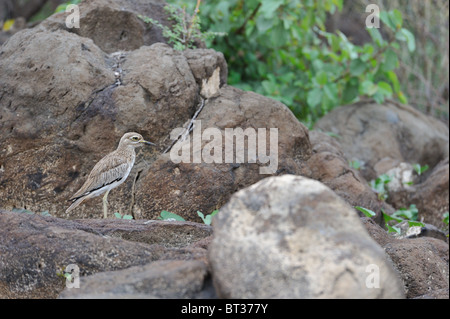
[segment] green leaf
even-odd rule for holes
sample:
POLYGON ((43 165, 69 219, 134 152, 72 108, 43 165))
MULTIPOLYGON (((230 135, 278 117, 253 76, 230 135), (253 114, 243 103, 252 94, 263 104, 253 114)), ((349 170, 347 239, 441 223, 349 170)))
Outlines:
POLYGON ((384 10, 380 12, 380 20, 385 24, 392 30, 395 31, 396 29, 396 24, 392 21, 390 17, 389 12, 388 12, 384 10))
POLYGON ((133 218, 133 216, 131 215, 124 215, 122 219, 127 220, 132 220, 133 218))
POLYGON ((418 210, 415 204, 411 204, 409 208, 401 208, 392 214, 391 217, 397 217, 404 218, 408 220, 416 221, 418 217, 418 210))
POLYGON ((114 215, 116 218, 121 219, 122 219, 122 215, 120 213, 116 212, 115 211, 114 215))
POLYGON ((390 12, 390 17, 391 21, 395 24, 396 28, 399 29, 402 27, 403 23, 402 13, 399 10, 395 9, 394 10, 390 12))
POLYGON ((368 209, 360 206, 355 206, 356 210, 357 209, 365 215, 365 216, 370 218, 376 215, 376 213, 371 210, 368 209))
POLYGON ((447 225, 449 225, 449 212, 445 212, 443 215, 443 222, 447 225))
POLYGON ((382 214, 385 222, 387 223, 392 220, 393 220, 398 223, 403 221, 403 219, 401 218, 399 218, 388 215, 383 211, 382 214))
POLYGON ((388 97, 392 96, 393 91, 392 90, 391 86, 387 82, 381 81, 377 83, 378 88, 378 92, 380 92, 384 96, 388 96, 388 97))
POLYGON ((315 88, 311 90, 310 90, 307 95, 307 102, 310 107, 313 108, 317 107, 321 102, 322 98, 322 90, 319 88, 315 88))
POLYGON ((263 14, 265 18, 271 18, 274 16, 274 12, 278 9, 280 5, 282 5, 284 1, 282 0, 273 0, 269 1, 262 1, 262 4, 259 10, 263 14))
POLYGON ((325 85, 327 83, 328 77, 326 72, 325 71, 321 71, 317 73, 315 77, 316 80, 319 85, 325 85))
POLYGON ((349 67, 350 69, 350 74, 353 76, 359 76, 363 74, 366 71, 367 67, 367 63, 362 61, 361 59, 354 59, 356 60, 352 60, 349 67))
POLYGON ((425 227, 425 224, 422 223, 417 221, 408 221, 409 228, 410 227, 414 227, 414 226, 418 227, 416 226, 421 227, 425 227))
POLYGON ((385 42, 381 34, 378 30, 377 28, 370 28, 365 30, 367 30, 367 31, 370 35, 372 39, 379 47, 383 47, 385 44, 385 42))
POLYGON ((401 233, 401 230, 397 227, 388 225, 387 223, 386 226, 387 228, 389 233, 395 232, 399 234, 401 233))
POLYGON ((377 92, 378 88, 376 84, 369 80, 364 80, 360 85, 359 90, 360 94, 365 95, 372 96, 377 92))
POLYGON ((178 215, 174 213, 172 213, 164 210, 160 213, 161 217, 162 218, 157 218, 160 219, 164 220, 171 219, 175 219, 177 221, 185 221, 185 219, 178 215))
POLYGON ((336 105, 338 102, 338 92, 336 84, 332 83, 328 83, 323 87, 325 95, 331 102, 332 104, 336 105))
POLYGON ((399 64, 397 55, 392 49, 388 49, 384 54, 384 61, 381 65, 381 69, 383 72, 387 72, 393 70, 398 67, 399 64))
POLYGON ((395 36, 397 40, 402 41, 406 41, 408 48, 408 49, 410 52, 414 52, 415 50, 415 38, 413 34, 408 30, 404 28, 401 28, 400 30, 396 32, 395 36))

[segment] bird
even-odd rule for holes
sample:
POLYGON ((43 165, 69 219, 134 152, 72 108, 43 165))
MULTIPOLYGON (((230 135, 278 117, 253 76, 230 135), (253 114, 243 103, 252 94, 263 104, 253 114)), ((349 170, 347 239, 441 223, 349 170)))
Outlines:
POLYGON ((103 157, 93 168, 84 184, 70 199, 72 203, 65 212, 68 213, 86 200, 100 195, 104 193, 103 202, 103 208, 104 218, 107 218, 107 198, 109 193, 112 189, 117 187, 126 180, 135 162, 135 148, 144 144, 156 146, 154 143, 144 140, 141 134, 133 132, 128 132, 123 135, 116 150, 103 157))

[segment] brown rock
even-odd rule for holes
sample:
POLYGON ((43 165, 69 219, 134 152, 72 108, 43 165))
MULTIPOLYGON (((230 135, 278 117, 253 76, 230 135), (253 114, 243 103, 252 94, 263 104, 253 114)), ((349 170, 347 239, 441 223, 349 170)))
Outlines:
POLYGON ((419 297, 428 298, 442 296, 443 290, 448 292, 449 286, 449 247, 447 242, 439 239, 428 237, 396 239, 391 236, 371 219, 367 218, 362 218, 363 223, 371 236, 377 243, 383 247, 387 255, 392 261, 394 266, 403 282, 404 288, 407 298, 415 298, 419 297))
POLYGON ((303 175, 321 182, 328 186, 339 196, 352 206, 361 206, 371 210, 378 214, 375 219, 380 225, 382 222, 381 208, 387 213, 393 213, 394 209, 384 202, 380 201, 370 187, 367 181, 362 176, 359 171, 350 167, 348 161, 345 157, 340 144, 334 137, 331 137, 324 133, 316 131, 310 131, 310 138, 313 151, 311 157, 307 162, 303 171, 303 175))
POLYGON ((374 168, 378 162, 387 157, 402 162, 426 164, 433 168, 440 161, 449 156, 449 131, 446 125, 435 119, 425 115, 411 107, 399 104, 389 103, 381 105, 365 101, 337 108, 322 118, 316 123, 315 128, 338 135, 346 158, 350 160, 359 160, 363 165, 361 172, 366 179, 370 180, 377 177, 374 168))
POLYGON ((59 298, 66 299, 80 298, 99 299, 111 298, 115 299, 134 298, 174 298, 178 299, 185 298, 214 298, 214 291, 210 288, 204 291, 204 285, 208 275, 207 269, 204 263, 196 260, 186 261, 175 260, 177 261, 158 261, 142 266, 131 267, 123 270, 103 272, 81 278, 82 282, 79 289, 66 289, 60 294, 59 298))
POLYGON ((407 298, 412 298, 427 294, 442 289, 449 289, 448 244, 441 240, 427 237, 412 239, 404 239, 399 242, 387 244, 384 248, 400 274, 404 284, 407 298))
POLYGON ((284 175, 275 177, 270 177, 236 193, 213 219, 214 238, 209 248, 209 259, 211 264, 214 286, 219 297, 228 298, 403 298, 403 293, 400 282, 381 248, 371 239, 351 207, 322 183, 299 176, 284 175), (377 265, 381 275, 378 289, 368 286, 368 277, 367 266, 377 265))
MULTIPOLYGON (((240 189, 252 184, 267 176, 261 173, 260 168, 269 165, 258 163, 224 163, 226 157, 222 154, 222 163, 175 163, 169 152, 159 157, 138 181, 136 194, 135 217, 155 219, 163 209, 180 215, 186 219, 200 221, 197 215, 198 210, 206 215, 225 204, 233 193, 240 189)), ((300 173, 300 169, 310 154, 310 145, 307 130, 283 104, 273 100, 251 92, 245 92, 229 86, 224 86, 218 93, 217 97, 206 100, 204 107, 197 120, 198 129, 201 125, 201 132, 208 128, 218 128, 222 135, 222 152, 224 148, 224 128, 252 128, 256 130, 263 128, 269 131, 271 127, 278 129, 278 162, 272 174, 276 175, 288 172, 295 174, 300 173)), ((202 140, 202 149, 208 141, 202 140)), ((194 139, 191 132, 189 143, 194 139)), ((267 149, 271 142, 267 139, 267 149)), ((190 149, 192 155, 192 145, 190 149)))
POLYGON ((207 226, 190 223, 174 223, 154 221, 150 222, 129 220, 101 221, 70 221, 52 217, 6 212, 2 211, 0 215, 0 266, 0 298, 54 298, 64 289, 65 279, 60 275, 68 264, 78 265, 81 277, 100 272, 122 269, 137 265, 144 265, 157 260, 201 260, 206 266, 206 248, 188 246, 211 233, 207 226), (163 236, 159 239, 156 234, 163 236), (161 228, 168 228, 164 232, 161 228))
POLYGON ((444 228, 449 226, 443 223, 443 214, 449 211, 449 159, 447 158, 438 164, 427 178, 422 183, 415 185, 415 193, 410 195, 410 202, 417 205, 419 213, 419 218, 422 218, 427 223, 433 224, 439 228, 444 228))

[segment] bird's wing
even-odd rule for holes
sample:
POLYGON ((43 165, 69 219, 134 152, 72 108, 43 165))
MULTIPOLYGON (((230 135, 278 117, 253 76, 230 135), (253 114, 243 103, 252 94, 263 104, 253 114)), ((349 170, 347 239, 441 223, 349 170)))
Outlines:
POLYGON ((130 164, 125 158, 114 156, 110 154, 101 159, 94 167, 90 173, 86 181, 82 187, 72 196, 71 200, 73 201, 81 197, 87 196, 92 192, 108 185, 114 182, 119 181, 125 177, 129 169, 130 164))

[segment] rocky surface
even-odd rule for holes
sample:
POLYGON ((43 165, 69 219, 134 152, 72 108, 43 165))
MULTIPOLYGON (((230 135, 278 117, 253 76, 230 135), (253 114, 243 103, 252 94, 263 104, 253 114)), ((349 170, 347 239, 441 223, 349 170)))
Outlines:
POLYGON ((391 265, 386 259, 383 251, 369 236, 351 207, 328 188, 319 182, 298 176, 285 175, 280 177, 267 178, 242 191, 237 192, 221 210, 214 222, 214 238, 209 248, 209 254, 215 287, 219 297, 233 298, 401 298, 403 294, 402 287, 391 265), (367 285, 368 276, 367 269, 371 265, 376 265, 381 275, 378 289, 367 285))
POLYGON ((384 249, 387 255, 400 275, 407 298, 449 298, 449 243, 443 240, 429 237, 414 238, 396 239, 391 236, 371 219, 363 218, 362 220, 372 238, 384 249))
POLYGON ((350 160, 357 160, 362 164, 361 173, 368 181, 377 177, 374 167, 382 160, 387 160, 405 162, 413 164, 418 163, 432 167, 449 156, 449 130, 447 126, 438 120, 427 116, 409 106, 389 102, 382 105, 370 102, 360 102, 350 105, 337 108, 321 119, 316 123, 315 128, 327 132, 331 132, 337 135, 346 157, 350 160))
POLYGON ((85 299, 100 299, 111 298, 115 299, 124 298, 128 299, 133 298, 147 299, 152 298, 174 298, 178 299, 185 298, 215 298, 215 294, 211 284, 207 279, 208 273, 207 267, 203 262, 195 260, 182 261, 178 260, 172 260, 168 261, 164 260, 151 263, 144 266, 135 266, 123 270, 103 272, 86 277, 81 280, 79 289, 67 288, 59 295, 59 298, 68 299, 80 298, 85 299))
POLYGON ((56 14, 31 29, 17 30, 0 48, 0 210, 27 209, 36 215, 0 211, 0 298, 157 298, 276 297, 437 298, 448 297, 448 238, 442 235, 449 227, 442 223, 442 214, 448 210, 448 127, 406 106, 389 103, 378 105, 370 101, 337 108, 320 120, 311 132, 280 102, 227 85, 227 65, 222 53, 206 49, 175 51, 166 42, 159 29, 146 24, 136 16, 142 14, 169 25, 163 9, 164 1, 86 0, 80 6, 82 28, 69 30, 65 25, 66 13, 56 14), (68 215, 64 214, 70 196, 78 190, 97 161, 115 148, 120 137, 127 131, 137 131, 158 147, 139 149, 135 165, 127 181, 109 194, 109 211, 133 215, 133 220, 101 219, 101 197, 88 201, 68 215), (266 154, 278 155, 269 163, 263 163, 264 156, 249 153, 249 139, 232 151, 233 159, 238 151, 244 151, 244 162, 225 162, 226 152, 222 147, 217 162, 193 162, 214 141, 226 145, 226 129, 266 130, 266 154), (396 239, 385 231, 381 210, 388 214, 415 203, 421 219, 430 224, 415 238, 396 239), (397 184, 390 184, 388 202, 380 201, 367 182, 384 172, 392 174, 397 184), (79 265, 82 285, 81 290, 65 289, 64 267, 69 264, 79 265), (380 289, 365 289, 367 264, 377 264, 382 272, 380 289), (356 211, 352 206, 363 206, 377 213, 373 219, 361 218, 369 234, 362 227, 356 211), (156 221, 163 209, 183 216, 188 222, 156 221), (202 224, 197 211, 209 214, 216 209, 221 209, 213 220, 213 227, 202 224), (430 170, 420 177, 410 169, 417 163, 430 165, 430 170), (190 145, 197 131, 205 135, 200 150, 190 145), (191 163, 177 162, 180 149, 190 152, 191 163), (348 162, 356 160, 363 165, 359 170, 348 162), (272 143, 270 129, 276 129, 277 139, 272 143), (193 132, 184 134, 191 123, 193 132))
MULTIPOLYGON (((64 219, 1 211, 0 216, 0 270, 0 298, 56 298, 65 286, 64 271, 69 264, 77 264, 82 278, 97 273, 118 270, 140 265, 144 266, 158 260, 179 260, 179 263, 170 263, 170 274, 178 273, 177 278, 184 280, 186 269, 192 267, 205 274, 207 265, 206 249, 200 245, 193 245, 210 236, 212 231, 210 226, 188 222, 138 221, 116 220, 112 221, 104 220, 75 220, 69 221, 64 219), (184 265, 181 260, 192 260, 198 263, 184 265)), ((178 280, 176 284, 180 287, 187 283, 178 280)), ((151 266, 149 271, 154 274, 155 270, 151 266)), ((162 288, 161 295, 168 292, 162 288)), ((198 278, 194 280, 198 284, 198 278)))

